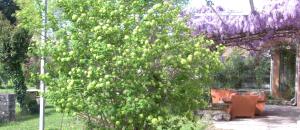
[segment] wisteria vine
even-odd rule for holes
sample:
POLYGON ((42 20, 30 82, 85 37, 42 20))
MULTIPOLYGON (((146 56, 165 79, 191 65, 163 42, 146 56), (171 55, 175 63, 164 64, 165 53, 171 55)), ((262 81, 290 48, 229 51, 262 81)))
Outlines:
POLYGON ((245 37, 253 35, 259 34, 260 38, 252 40, 236 40, 234 44, 242 44, 247 45, 253 48, 260 46, 267 41, 273 39, 277 31, 293 31, 298 34, 300 27, 300 0, 271 0, 264 3, 264 5, 260 8, 256 8, 256 11, 248 14, 235 15, 231 15, 232 11, 231 11, 220 6, 215 6, 213 10, 210 6, 206 4, 199 7, 189 7, 185 9, 181 15, 190 16, 190 21, 189 19, 188 25, 192 28, 195 35, 203 34, 216 40, 216 41, 226 43, 226 38, 241 35, 245 37))

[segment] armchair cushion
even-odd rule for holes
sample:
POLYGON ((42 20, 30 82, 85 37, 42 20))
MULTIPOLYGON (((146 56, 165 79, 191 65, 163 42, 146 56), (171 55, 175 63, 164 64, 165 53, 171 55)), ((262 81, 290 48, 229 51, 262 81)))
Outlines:
POLYGON ((211 89, 212 104, 213 103, 218 103, 223 102, 223 98, 225 100, 230 100, 232 95, 236 95, 237 94, 234 90, 226 89, 211 89))

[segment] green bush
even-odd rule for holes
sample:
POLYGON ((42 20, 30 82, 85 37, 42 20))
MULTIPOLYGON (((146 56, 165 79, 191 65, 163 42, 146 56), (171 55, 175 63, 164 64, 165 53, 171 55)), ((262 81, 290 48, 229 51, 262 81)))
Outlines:
POLYGON ((213 42, 201 37, 194 37, 186 25, 184 18, 178 18, 182 6, 176 2, 161 0, 150 1, 130 0, 109 1, 105 0, 74 0, 70 1, 60 0, 54 8, 60 12, 56 19, 52 19, 50 24, 55 34, 55 39, 47 47, 46 53, 49 58, 47 69, 49 73, 40 77, 47 82, 48 89, 47 98, 56 106, 58 111, 72 113, 86 119, 90 127, 108 129, 153 129, 166 128, 170 129, 185 128, 199 129, 198 123, 193 114, 194 110, 205 107, 207 103, 208 86, 211 82, 211 74, 220 66, 218 51, 212 52, 208 48, 213 42))

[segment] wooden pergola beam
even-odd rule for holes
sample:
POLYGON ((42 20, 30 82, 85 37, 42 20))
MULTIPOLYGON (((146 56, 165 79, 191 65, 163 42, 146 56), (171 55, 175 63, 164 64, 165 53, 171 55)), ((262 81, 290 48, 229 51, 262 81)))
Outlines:
POLYGON ((249 34, 243 33, 236 35, 229 36, 223 35, 222 36, 218 35, 206 34, 207 38, 214 40, 216 43, 220 43, 226 45, 234 45, 232 46, 241 45, 246 45, 250 44, 255 41, 261 41, 267 43, 277 44, 278 42, 276 41, 287 41, 287 42, 297 38, 299 35, 300 37, 300 31, 296 29, 287 27, 287 28, 280 30, 276 30, 271 33, 267 31, 262 32, 254 34, 249 34), (263 38, 267 36, 269 38, 266 40, 263 38))
POLYGON ((250 7, 251 9, 251 13, 254 13, 255 12, 255 8, 253 0, 249 0, 250 7))

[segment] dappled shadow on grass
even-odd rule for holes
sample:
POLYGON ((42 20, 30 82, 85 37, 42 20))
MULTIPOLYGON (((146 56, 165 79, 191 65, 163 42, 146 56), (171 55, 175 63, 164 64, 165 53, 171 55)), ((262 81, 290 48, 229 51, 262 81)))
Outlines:
MULTIPOLYGON (((34 114, 26 113, 21 113, 17 115, 16 116, 16 120, 17 122, 21 121, 19 122, 23 121, 30 120, 30 119, 39 118, 39 113, 34 114)), ((56 112, 54 109, 50 109, 50 110, 45 111, 45 116, 48 116, 56 112)))
MULTIPOLYGON (((30 120, 37 119, 39 118, 39 113, 33 114, 28 113, 24 113, 20 112, 21 113, 17 113, 16 116, 16 120, 11 122, 4 123, 0 123, 0 126, 5 126, 9 125, 13 123, 19 123, 30 120)), ((56 113, 56 112, 53 106, 46 106, 45 109, 45 116, 49 116, 55 113, 56 113)))
MULTIPOLYGON (((50 130, 64 130, 62 129, 68 130, 85 129, 85 126, 83 121, 75 118, 67 114, 56 112, 54 108, 52 107, 46 107, 45 114, 45 129, 50 130)), ((4 124, 0 124, 0 130, 31 130, 38 129, 39 121, 39 114, 29 115, 31 114, 20 114, 18 115, 17 116, 17 120, 15 121, 4 124)))
POLYGON ((54 110, 55 107, 51 105, 52 106, 49 105, 44 107, 46 108, 44 109, 53 108, 54 110))

